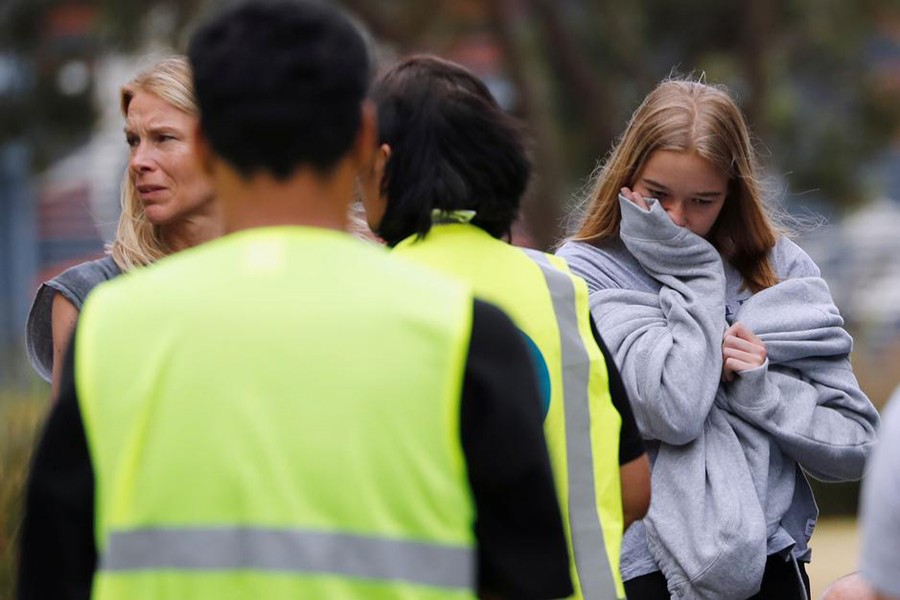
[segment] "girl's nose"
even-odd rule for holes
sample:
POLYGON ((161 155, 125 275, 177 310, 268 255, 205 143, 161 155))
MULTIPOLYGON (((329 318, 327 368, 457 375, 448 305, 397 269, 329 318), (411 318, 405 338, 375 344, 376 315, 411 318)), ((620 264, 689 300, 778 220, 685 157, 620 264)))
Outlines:
POLYGON ((686 226, 686 213, 683 202, 677 201, 673 201, 666 207, 666 211, 674 223, 679 226, 684 227, 686 226))

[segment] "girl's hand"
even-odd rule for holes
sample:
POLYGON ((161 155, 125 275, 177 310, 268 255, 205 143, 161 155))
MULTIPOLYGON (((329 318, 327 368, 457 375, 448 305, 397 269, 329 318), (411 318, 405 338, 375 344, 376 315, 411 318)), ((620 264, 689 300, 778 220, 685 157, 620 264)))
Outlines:
POLYGON ((723 342, 723 365, 722 380, 728 382, 734 380, 734 373, 753 369, 761 366, 765 363, 767 355, 764 343, 748 328, 740 322, 736 322, 725 331, 723 342))
POLYGON ((627 187, 622 187, 620 193, 624 196, 631 202, 646 211, 650 210, 649 206, 642 196, 638 192, 634 191, 627 187))

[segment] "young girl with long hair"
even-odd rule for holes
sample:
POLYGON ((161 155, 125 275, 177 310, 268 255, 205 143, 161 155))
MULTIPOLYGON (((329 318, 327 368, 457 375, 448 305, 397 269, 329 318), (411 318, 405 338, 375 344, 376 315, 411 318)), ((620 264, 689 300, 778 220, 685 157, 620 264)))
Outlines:
POLYGON ((809 598, 809 581, 804 570, 818 511, 805 475, 828 481, 859 479, 873 443, 879 416, 859 387, 848 360, 852 342, 816 265, 778 226, 766 205, 760 165, 744 117, 727 89, 697 81, 673 79, 660 83, 636 110, 620 139, 595 176, 578 232, 557 251, 588 283, 592 313, 620 369, 652 461, 652 500, 648 516, 626 532, 621 567, 628 598, 809 598))

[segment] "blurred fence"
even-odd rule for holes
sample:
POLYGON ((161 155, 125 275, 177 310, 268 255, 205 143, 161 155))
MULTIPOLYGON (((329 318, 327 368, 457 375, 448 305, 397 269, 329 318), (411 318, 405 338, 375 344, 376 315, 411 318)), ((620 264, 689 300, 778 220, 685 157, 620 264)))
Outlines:
POLYGON ((29 151, 23 142, 12 142, 0 146, 0 391, 5 386, 22 383, 21 369, 17 365, 21 364, 21 344, 32 281, 37 269, 37 237, 35 233, 35 209, 30 178, 29 151))

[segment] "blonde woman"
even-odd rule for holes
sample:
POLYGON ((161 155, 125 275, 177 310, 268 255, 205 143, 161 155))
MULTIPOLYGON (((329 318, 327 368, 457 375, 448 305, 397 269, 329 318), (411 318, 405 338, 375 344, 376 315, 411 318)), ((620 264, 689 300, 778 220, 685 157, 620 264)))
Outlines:
POLYGON ((120 99, 130 157, 122 188, 121 205, 122 210, 115 239, 107 248, 107 257, 73 266, 40 287, 34 300, 27 323, 27 348, 29 359, 39 375, 51 382, 54 398, 57 392, 62 359, 80 309, 88 293, 98 284, 131 269, 148 265, 171 253, 200 244, 221 234, 221 220, 210 182, 195 158, 193 146, 198 117, 190 68, 185 58, 172 56, 143 71, 122 88, 120 99))
POLYGON ((619 367, 652 461, 653 497, 648 515, 625 533, 621 566, 628 598, 808 598, 809 584, 804 565, 810 558, 809 542, 818 513, 805 473, 827 481, 859 479, 875 438, 878 415, 853 376, 849 360, 851 340, 815 263, 781 233, 765 207, 758 163, 744 117, 726 88, 685 80, 666 80, 653 90, 637 109, 616 146, 597 173, 579 230, 558 252, 589 285, 592 313, 619 367))

